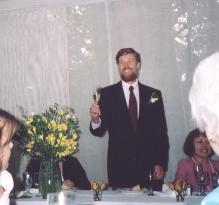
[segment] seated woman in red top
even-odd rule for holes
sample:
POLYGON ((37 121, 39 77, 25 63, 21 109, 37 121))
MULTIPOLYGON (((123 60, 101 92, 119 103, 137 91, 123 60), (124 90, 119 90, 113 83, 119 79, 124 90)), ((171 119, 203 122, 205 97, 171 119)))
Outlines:
MULTIPOLYGON (((188 157, 179 161, 176 173, 176 179, 181 179, 185 180, 188 184, 192 185, 193 191, 198 191, 198 187, 196 181, 194 171, 194 167, 198 165, 202 167, 203 171, 208 172, 208 174, 211 178, 212 173, 218 172, 219 170, 219 160, 213 160, 210 158, 214 153, 209 143, 205 133, 201 132, 197 129, 195 129, 189 133, 184 143, 183 150, 184 152, 188 157)), ((209 178, 209 181, 205 191, 210 191, 213 189, 211 180, 209 178)))

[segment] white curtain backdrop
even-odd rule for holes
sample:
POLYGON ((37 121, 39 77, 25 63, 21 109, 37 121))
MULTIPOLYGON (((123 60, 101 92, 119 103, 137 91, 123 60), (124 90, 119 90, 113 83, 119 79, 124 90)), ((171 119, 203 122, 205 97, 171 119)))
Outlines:
MULTIPOLYGON (((140 82, 162 90, 169 134, 170 150, 169 170, 166 177, 166 181, 173 180, 178 160, 184 157, 182 147, 185 137, 195 126, 192 121, 188 99, 188 95, 194 69, 202 59, 219 49, 219 0, 131 0, 61 1, 24 1, 7 0, 9 1, 0 1, 0 68, 1 72, 0 79, 1 84, 0 89, 1 96, 0 101, 0 107, 13 113, 18 117, 21 116, 16 106, 22 106, 29 112, 41 112, 56 102, 62 105, 68 105, 74 108, 79 119, 82 132, 80 139, 80 150, 77 156, 87 172, 89 179, 107 180, 106 160, 107 152, 107 135, 103 138, 95 138, 89 132, 89 124, 90 120, 89 109, 92 102, 92 95, 96 87, 109 85, 118 81, 119 77, 115 62, 115 55, 120 48, 127 47, 132 47, 141 53, 143 62, 140 77, 140 82)), ((15 166, 11 165, 14 172, 18 168, 22 173, 25 162, 17 162, 15 166)))

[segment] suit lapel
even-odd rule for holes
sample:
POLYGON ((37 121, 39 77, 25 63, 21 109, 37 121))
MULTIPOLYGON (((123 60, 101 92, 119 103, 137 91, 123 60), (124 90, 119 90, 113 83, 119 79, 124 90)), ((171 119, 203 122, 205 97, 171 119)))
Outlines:
POLYGON ((122 82, 120 81, 117 85, 117 90, 116 88, 117 93, 116 94, 117 98, 117 102, 119 106, 123 111, 128 113, 128 109, 124 93, 122 86, 122 82))
POLYGON ((129 112, 126 101, 124 93, 122 86, 122 82, 120 81, 121 82, 117 83, 115 91, 116 93, 116 98, 115 100, 117 105, 118 111, 117 109, 118 113, 121 113, 121 116, 124 116, 123 120, 125 121, 123 122, 127 124, 127 126, 131 126, 131 120, 130 122, 129 112))
POLYGON ((139 101, 140 105, 139 106, 139 121, 140 121, 142 117, 141 117, 144 112, 145 105, 146 106, 147 106, 151 96, 150 97, 151 93, 146 90, 148 89, 145 89, 143 85, 139 82, 139 99, 140 97, 139 101))

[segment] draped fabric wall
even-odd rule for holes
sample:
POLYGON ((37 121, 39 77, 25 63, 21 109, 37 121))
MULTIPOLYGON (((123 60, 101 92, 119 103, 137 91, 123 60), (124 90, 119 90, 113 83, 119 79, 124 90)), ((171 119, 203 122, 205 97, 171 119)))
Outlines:
MULTIPOLYGON (((1 96, 0 101, 0 107, 10 111, 20 118, 17 106, 22 106, 29 112, 41 112, 56 102, 62 105, 68 105, 74 108, 79 119, 82 132, 80 139, 80 151, 77 155, 85 169, 90 179, 107 179, 106 163, 107 149, 107 135, 103 138, 94 138, 89 132, 89 108, 92 102, 92 94, 96 87, 103 86, 117 82, 119 78, 114 58, 118 50, 123 47, 132 47, 141 53, 143 61, 140 76, 141 82, 162 90, 169 133, 170 147, 170 156, 169 169, 166 180, 173 180, 178 160, 184 156, 182 147, 186 134, 195 126, 192 122, 188 98, 188 94, 194 69, 203 58, 218 50, 219 42, 219 0, 195 0, 191 1, 183 0, 124 0, 86 1, 78 2, 73 0, 68 3, 46 3, 32 6, 16 6, 12 9, 6 6, 7 2, 0 2, 0 63, 1 71, 0 80, 1 84, 0 89, 1 96)), ((12 170, 18 169, 23 170, 22 162, 15 165, 12 170)))

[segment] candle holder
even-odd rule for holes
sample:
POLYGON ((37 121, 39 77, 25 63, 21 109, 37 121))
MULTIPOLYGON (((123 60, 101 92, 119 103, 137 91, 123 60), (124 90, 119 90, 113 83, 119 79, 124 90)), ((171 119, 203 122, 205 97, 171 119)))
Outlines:
POLYGON ((105 188, 106 190, 107 184, 105 182, 99 181, 92 181, 91 183, 91 187, 93 191, 93 197, 94 201, 101 201, 102 199, 102 192, 105 188))
POLYGON ((174 191, 176 196, 176 200, 177 202, 181 202, 184 201, 186 186, 186 182, 184 180, 178 179, 177 180, 173 182, 169 182, 168 185, 168 186, 170 189, 170 190, 174 191))
POLYGON ((101 201, 102 199, 102 190, 96 189, 98 190, 93 190, 93 197, 94 201, 101 201))
POLYGON ((179 202, 183 202, 184 200, 184 191, 182 190, 178 191, 175 191, 176 197, 176 201, 179 202))

